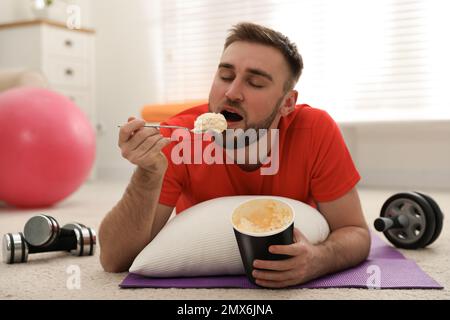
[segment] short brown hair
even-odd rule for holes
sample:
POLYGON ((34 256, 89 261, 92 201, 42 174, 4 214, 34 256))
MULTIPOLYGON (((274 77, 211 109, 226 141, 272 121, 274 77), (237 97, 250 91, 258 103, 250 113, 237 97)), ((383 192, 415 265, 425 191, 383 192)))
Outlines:
POLYGON ((293 88, 300 77, 303 67, 303 60, 297 49, 297 46, 281 33, 258 24, 245 22, 234 25, 231 30, 225 42, 224 49, 234 42, 239 41, 243 41, 257 43, 267 45, 278 49, 283 55, 291 71, 291 76, 284 86, 285 92, 293 88))

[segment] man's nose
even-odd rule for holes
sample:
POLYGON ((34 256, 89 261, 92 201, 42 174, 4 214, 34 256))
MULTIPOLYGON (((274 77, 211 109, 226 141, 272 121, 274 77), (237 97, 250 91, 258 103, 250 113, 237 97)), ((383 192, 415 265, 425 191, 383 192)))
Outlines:
POLYGON ((236 101, 243 101, 243 96, 241 88, 241 86, 238 80, 235 79, 235 80, 231 82, 229 86, 227 92, 226 90, 225 95, 229 100, 236 101))

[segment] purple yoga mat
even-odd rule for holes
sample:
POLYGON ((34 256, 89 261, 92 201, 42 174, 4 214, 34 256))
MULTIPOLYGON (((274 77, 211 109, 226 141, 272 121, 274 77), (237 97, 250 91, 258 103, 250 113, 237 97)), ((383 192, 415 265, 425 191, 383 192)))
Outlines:
MULTIPOLYGON (((383 242, 378 236, 372 234, 372 244, 370 254, 367 260, 358 266, 311 281, 305 284, 292 287, 290 288, 373 288, 406 289, 443 289, 443 287, 424 272, 421 269, 414 261, 406 259, 399 251, 383 242)), ((260 288, 249 281, 245 275, 229 276, 190 277, 170 278, 151 278, 129 273, 119 286, 122 288, 237 288, 260 288)))

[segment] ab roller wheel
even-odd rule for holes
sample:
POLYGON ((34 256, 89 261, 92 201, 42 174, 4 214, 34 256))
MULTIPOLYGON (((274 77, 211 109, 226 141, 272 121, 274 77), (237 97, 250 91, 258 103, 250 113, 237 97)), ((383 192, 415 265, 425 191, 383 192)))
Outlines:
POLYGON ((417 192, 406 192, 396 194, 387 199, 381 208, 380 217, 374 221, 374 226, 377 231, 383 232, 386 237, 391 243, 397 247, 407 249, 414 249, 423 248, 433 243, 439 236, 442 230, 444 216, 436 202, 430 197, 424 194, 417 192))

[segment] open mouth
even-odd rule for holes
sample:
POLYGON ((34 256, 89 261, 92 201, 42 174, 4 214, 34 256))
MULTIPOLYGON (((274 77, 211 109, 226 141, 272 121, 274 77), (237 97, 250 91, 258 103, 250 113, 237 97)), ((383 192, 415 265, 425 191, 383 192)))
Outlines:
POLYGON ((238 122, 242 120, 243 120, 243 118, 242 116, 238 114, 227 110, 224 110, 220 112, 225 118, 227 121, 228 122, 238 122))

